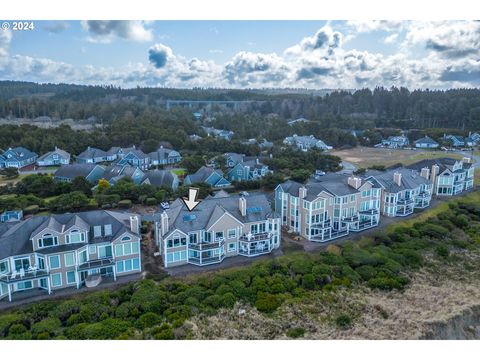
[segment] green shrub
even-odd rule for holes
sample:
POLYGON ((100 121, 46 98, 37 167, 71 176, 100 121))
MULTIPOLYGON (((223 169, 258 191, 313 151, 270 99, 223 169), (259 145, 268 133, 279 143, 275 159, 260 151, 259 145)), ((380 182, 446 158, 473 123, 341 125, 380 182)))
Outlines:
POLYGON ((399 277, 395 277, 379 274, 375 277, 370 279, 367 284, 372 288, 375 288, 383 290, 391 290, 395 289, 399 290, 403 289, 408 282, 407 278, 399 277))
POLYGON ((335 323, 338 328, 344 330, 349 329, 352 325, 352 321, 351 317, 347 314, 339 314, 335 319, 335 323))
POLYGON ((288 337, 296 339, 297 338, 303 337, 305 333, 305 331, 304 329, 299 327, 295 327, 288 330, 287 330, 286 334, 288 337))
POLYGON ((314 289, 316 284, 314 275, 310 274, 307 274, 302 277, 302 287, 308 290, 312 290, 314 289))
POLYGON ((281 302, 278 296, 273 294, 260 294, 258 298, 255 303, 255 307, 261 312, 270 313, 276 310, 281 304, 281 302))
POLYGON ((41 333, 46 333, 53 336, 60 332, 61 328, 61 321, 57 318, 46 318, 32 325, 31 330, 33 336, 37 336, 41 333))
POLYGON ((355 269, 355 270, 360 276, 363 280, 367 281, 372 278, 376 276, 377 272, 377 271, 373 266, 369 265, 363 265, 355 269))
POLYGON ((162 320, 160 316, 156 314, 151 312, 148 312, 140 316, 136 322, 136 327, 142 329, 146 328, 151 327, 160 323, 161 323, 162 320))
POLYGON ((148 206, 153 206, 158 204, 157 199, 153 197, 154 198, 146 198, 145 203, 148 206))
POLYGON ((435 251, 437 255, 438 256, 442 258, 447 258, 449 255, 449 249, 444 245, 440 245, 436 247, 435 251))
POLYGON ((130 208, 132 205, 132 201, 128 199, 124 199, 126 200, 121 200, 118 202, 118 206, 121 208, 130 208))

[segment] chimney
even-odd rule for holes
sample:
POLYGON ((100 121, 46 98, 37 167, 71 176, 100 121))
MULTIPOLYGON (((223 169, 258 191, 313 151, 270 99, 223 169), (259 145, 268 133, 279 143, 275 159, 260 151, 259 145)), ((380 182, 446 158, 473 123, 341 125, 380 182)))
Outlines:
POLYGON ((131 215, 130 218, 130 229, 132 233, 139 234, 140 232, 140 221, 138 216, 136 215, 131 215))
POLYGON ((435 165, 432 166, 431 179, 432 182, 435 186, 436 180, 437 175, 438 177, 439 170, 439 166, 435 164, 435 165))
POLYGON ((430 169, 427 167, 425 167, 421 169, 421 171, 420 176, 426 179, 429 179, 430 173, 430 169))
POLYGON ((393 176, 393 179, 395 183, 399 186, 401 186, 402 182, 402 174, 398 172, 395 172, 393 176))
POLYGON ((239 197, 239 209, 242 216, 245 217, 246 215, 246 208, 247 206, 246 199, 243 195, 239 197))
POLYGON ((258 165, 260 162, 258 158, 256 158, 256 164, 258 165))
POLYGON ((361 186, 362 180, 361 182, 361 178, 354 176, 349 176, 347 181, 348 185, 356 189, 357 189, 361 186))
POLYGON ((169 225, 169 221, 168 216, 165 210, 161 214, 161 235, 164 236, 168 231, 169 225))
POLYGON ((469 157, 463 157, 462 160, 463 163, 469 163, 471 162, 471 158, 469 157))
POLYGON ((300 199, 304 199, 307 195, 307 191, 306 187, 303 186, 299 188, 299 197, 300 199))

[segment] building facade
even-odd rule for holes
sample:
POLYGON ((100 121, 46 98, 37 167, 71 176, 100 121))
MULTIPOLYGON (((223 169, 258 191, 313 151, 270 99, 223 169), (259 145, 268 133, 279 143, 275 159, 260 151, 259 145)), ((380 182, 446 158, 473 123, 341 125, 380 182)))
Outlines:
POLYGON ((275 209, 281 216, 282 225, 290 231, 297 233, 311 241, 324 242, 347 235, 351 232, 357 232, 379 225, 381 189, 377 183, 354 176, 328 175, 319 182, 310 182, 305 185, 292 181, 278 185, 275 191, 275 209))
POLYGON ((6 151, 0 155, 0 168, 15 168, 19 169, 36 163, 38 156, 36 153, 29 150, 23 147, 17 147, 13 148, 10 148, 6 151))
POLYGON ((7 298, 11 302, 16 292, 38 289, 42 289, 49 294, 57 290, 68 288, 79 288, 84 285, 88 287, 95 286, 103 279, 108 277, 116 281, 118 276, 130 275, 141 272, 140 239, 139 231, 140 219, 137 215, 99 210, 81 213, 44 216, 36 216, 3 228, 0 238, 0 298, 7 298))
POLYGON ((160 218, 155 224, 156 241, 166 268, 180 265, 191 264, 202 266, 221 262, 226 258, 236 256, 253 257, 270 253, 280 246, 280 217, 273 212, 266 195, 262 194, 253 194, 246 196, 230 196, 224 194, 219 197, 213 197, 205 199, 192 211, 188 211, 182 200, 178 199, 171 205, 169 209, 161 213, 160 218))
POLYGON ((54 150, 40 156, 37 161, 38 166, 51 166, 66 165, 70 163, 70 161, 71 155, 67 152, 63 150, 56 147, 55 148, 54 150))

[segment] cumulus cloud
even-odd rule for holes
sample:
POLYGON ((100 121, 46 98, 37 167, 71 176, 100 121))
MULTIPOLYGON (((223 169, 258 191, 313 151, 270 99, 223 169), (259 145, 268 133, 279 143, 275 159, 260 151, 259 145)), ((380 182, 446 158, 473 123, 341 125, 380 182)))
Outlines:
MULTIPOLYGON (((402 51, 392 54, 352 48, 351 43, 345 46, 345 40, 355 27, 351 23, 340 32, 328 24, 279 53, 260 53, 248 51, 240 51, 222 65, 211 60, 188 58, 176 53, 168 46, 158 43, 145 50, 144 62, 115 67, 77 66, 47 59, 8 54, 13 35, 9 32, 0 32, 0 77, 21 80, 82 83, 89 84, 113 84, 126 87, 144 86, 261 88, 266 87, 349 88, 384 86, 405 86, 411 88, 427 88, 470 87, 480 85, 479 38, 479 23, 464 21, 455 21, 428 23, 411 21, 402 24, 379 22, 369 22, 355 25, 361 32, 386 31, 381 38, 386 43, 400 44, 402 51)), ((118 26, 100 25, 90 26, 89 31, 100 38, 127 38, 126 32, 120 32, 118 26)))
POLYGON ((480 22, 476 21, 443 21, 441 22, 413 22, 405 37, 404 46, 408 46, 419 45, 424 46, 427 50, 431 50, 442 56, 449 58, 458 58, 474 54, 480 54, 480 22))
POLYGON ((148 52, 149 56, 148 57, 150 62, 157 68, 162 68, 166 65, 168 60, 174 57, 172 50, 168 47, 162 44, 156 44, 150 48, 148 52))
POLYGON ((263 83, 265 87, 271 86, 276 83, 278 84, 285 80, 290 70, 282 58, 275 54, 269 54, 255 53, 242 51, 238 53, 225 65, 223 74, 230 85, 239 84, 242 86, 256 86, 263 83))
POLYGON ((90 33, 88 40, 92 42, 100 42, 107 43, 112 41, 116 37, 129 41, 142 42, 152 41, 153 37, 153 33, 152 30, 148 28, 149 22, 144 21, 124 20, 89 20, 81 22, 83 29, 90 33))

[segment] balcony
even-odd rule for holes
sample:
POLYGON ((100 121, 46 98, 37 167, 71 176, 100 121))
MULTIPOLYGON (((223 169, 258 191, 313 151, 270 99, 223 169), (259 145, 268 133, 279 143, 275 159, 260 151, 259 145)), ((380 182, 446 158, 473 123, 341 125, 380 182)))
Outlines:
POLYGON ((272 238, 272 233, 268 232, 261 232, 263 233, 250 234, 246 234, 242 235, 239 239, 241 241, 255 242, 256 241, 268 240, 272 238))
POLYGON ((359 211, 359 215, 368 216, 375 216, 379 214, 379 209, 373 208, 374 209, 370 209, 359 211))
POLYGON ((239 255, 250 257, 251 256, 257 256, 270 253, 273 249, 269 241, 263 240, 265 241, 258 242, 257 244, 249 243, 240 244, 238 254, 239 252, 239 255))
POLYGON ((44 278, 49 276, 49 271, 45 269, 28 269, 30 270, 18 271, 14 271, 10 273, 4 274, 0 276, 0 282, 11 284, 11 283, 15 283, 21 281, 31 280, 35 279, 44 278))
POLYGON ((431 196, 431 194, 430 193, 425 191, 422 191, 416 196, 422 198, 427 198, 431 196))
POLYGON ((219 238, 221 239, 217 239, 217 241, 209 242, 205 242, 189 243, 189 248, 195 250, 201 251, 206 250, 210 250, 219 248, 223 246, 225 241, 224 238, 219 238))
POLYGON ((332 227, 331 226, 331 221, 332 220, 328 219, 322 222, 316 223, 312 223, 310 227, 314 228, 318 228, 323 229, 332 227))
POLYGON ((88 261, 82 264, 77 266, 77 270, 81 271, 84 270, 98 269, 113 266, 115 263, 112 257, 106 257, 108 258, 104 258, 93 260, 88 261))
POLYGON ((407 199, 398 199, 397 201, 397 205, 409 205, 413 203, 414 203, 414 199, 413 198, 409 198, 407 199))
POLYGON ((212 264, 219 263, 223 261, 225 257, 225 254, 219 254, 221 255, 209 256, 197 256, 193 257, 193 256, 188 258, 188 262, 192 264, 201 266, 206 265, 212 264))

